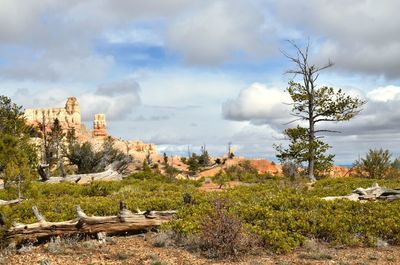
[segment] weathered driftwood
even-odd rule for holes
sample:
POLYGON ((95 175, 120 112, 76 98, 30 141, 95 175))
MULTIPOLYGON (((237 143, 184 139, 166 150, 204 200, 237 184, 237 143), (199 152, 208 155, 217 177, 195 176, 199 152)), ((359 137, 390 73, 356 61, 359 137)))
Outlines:
POLYGON ((354 190, 353 190, 352 194, 345 196, 331 196, 322 198, 322 199, 327 200, 345 199, 353 201, 366 200, 374 201, 379 200, 390 200, 388 201, 400 199, 400 190, 398 189, 389 189, 381 187, 376 183, 375 184, 368 188, 358 188, 354 190))
POLYGON ((120 161, 117 161, 106 167, 105 171, 97 173, 67 175, 64 177, 51 177, 44 182, 49 183, 72 182, 77 183, 88 183, 94 180, 122 180, 125 176, 123 173, 127 166, 131 162, 131 158, 128 157, 120 161))
POLYGON ((4 200, 0 200, 0 206, 10 205, 17 204, 23 201, 23 199, 17 199, 13 200, 9 200, 9 201, 4 200))
POLYGON ((148 211, 137 213, 133 213, 127 209, 123 202, 120 202, 120 213, 116 216, 87 216, 82 210, 80 206, 77 206, 77 219, 60 222, 47 222, 35 206, 32 209, 38 221, 37 223, 29 224, 16 224, 7 231, 7 238, 19 241, 36 240, 36 239, 77 234, 96 234, 100 233, 113 234, 125 232, 131 232, 147 230, 158 227, 163 223, 168 221, 175 215, 176 211, 148 211))

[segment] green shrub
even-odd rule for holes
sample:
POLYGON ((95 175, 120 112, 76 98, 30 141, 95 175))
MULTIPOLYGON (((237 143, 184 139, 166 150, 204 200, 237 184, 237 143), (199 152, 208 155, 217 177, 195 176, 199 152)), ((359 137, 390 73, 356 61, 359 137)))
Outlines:
MULTIPOLYGON (((232 206, 232 211, 236 212, 252 232, 260 236, 266 248, 278 253, 284 253, 303 245, 307 238, 314 238, 334 245, 345 246, 374 246, 380 238, 391 244, 399 244, 400 218, 396 213, 400 210, 400 202, 368 202, 363 204, 349 201, 323 201, 319 197, 331 195, 344 195, 350 193, 354 188, 370 186, 375 180, 350 178, 345 180, 338 180, 326 179, 316 183, 314 190, 310 191, 306 189, 295 189, 272 179, 267 184, 244 187, 237 187, 221 194, 202 194, 201 200, 196 197, 196 203, 179 211, 176 220, 170 223, 167 228, 183 234, 197 234, 201 227, 201 217, 212 213, 210 205, 216 196, 229 198, 232 206)), ((385 181, 381 180, 380 185, 390 187, 400 187, 400 181, 390 180, 385 181)))
POLYGON ((392 163, 391 160, 391 155, 389 150, 377 149, 373 149, 375 150, 370 149, 364 158, 360 158, 359 160, 355 161, 354 165, 357 170, 357 174, 362 177, 374 178, 375 179, 384 178, 388 177, 388 174, 391 168, 392 163))
MULTIPOLYGON (((198 189, 200 182, 187 180, 173 181, 157 175, 140 175, 143 180, 136 178, 135 175, 121 181, 109 182, 95 182, 85 185, 70 183, 47 184, 43 183, 33 183, 26 193, 26 200, 17 205, 0 207, 0 211, 6 220, 1 233, 14 222, 25 223, 32 223, 36 221, 31 209, 35 204, 48 221, 63 221, 76 218, 76 205, 80 205, 88 215, 116 215, 119 211, 118 201, 124 201, 129 209, 133 211, 137 208, 144 210, 167 210, 174 209, 178 210, 175 220, 163 225, 163 229, 172 231, 179 237, 197 237, 204 226, 204 221, 216 215, 214 201, 223 200, 229 201, 229 210, 226 214, 234 214, 237 222, 242 223, 244 228, 259 237, 265 247, 273 252, 284 253, 300 247, 309 238, 339 246, 374 246, 381 240, 393 245, 400 245, 400 201, 386 202, 370 202, 362 203, 342 200, 334 201, 323 201, 320 197, 344 195, 359 187, 369 187, 375 182, 384 187, 400 188, 400 180, 392 179, 370 179, 362 178, 328 179, 321 180, 314 184, 314 189, 308 190, 301 180, 295 184, 286 179, 266 179, 264 183, 259 183, 237 187, 221 192, 205 192, 198 189), (191 197, 190 203, 184 203, 183 198, 187 192, 191 197)), ((0 190, 0 199, 15 198, 10 190, 0 190)))

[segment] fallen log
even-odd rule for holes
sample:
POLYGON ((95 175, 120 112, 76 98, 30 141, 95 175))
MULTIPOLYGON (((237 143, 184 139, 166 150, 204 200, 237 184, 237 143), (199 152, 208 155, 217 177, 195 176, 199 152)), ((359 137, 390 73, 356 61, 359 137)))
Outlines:
POLYGON ((132 162, 132 157, 127 157, 122 160, 114 162, 106 167, 104 171, 96 173, 81 174, 67 175, 63 177, 50 177, 43 182, 49 183, 72 182, 82 184, 89 183, 93 181, 103 180, 108 181, 112 181, 121 180, 128 175, 124 174, 124 172, 127 168, 128 164, 132 162))
POLYGON ((16 224, 7 230, 6 235, 7 238, 18 242, 31 241, 39 239, 60 236, 65 236, 77 234, 86 234, 88 235, 101 233, 112 234, 127 232, 138 232, 157 228, 162 224, 170 220, 175 215, 176 211, 147 211, 143 213, 133 213, 126 208, 125 204, 121 201, 120 206, 120 213, 116 216, 87 216, 78 204, 77 209, 77 219, 60 222, 48 222, 40 213, 36 206, 31 207, 38 221, 39 222, 31 224, 16 224))
POLYGON ((355 189, 352 193, 346 196, 332 196, 324 197, 321 199, 329 201, 339 199, 345 199, 353 201, 367 201, 386 200, 391 201, 400 199, 400 190, 398 189, 389 189, 381 187, 376 183, 375 184, 368 188, 359 188, 355 189))
POLYGON ((23 199, 17 199, 13 200, 9 200, 9 201, 4 200, 0 200, 0 206, 10 205, 17 204, 23 201, 23 199))

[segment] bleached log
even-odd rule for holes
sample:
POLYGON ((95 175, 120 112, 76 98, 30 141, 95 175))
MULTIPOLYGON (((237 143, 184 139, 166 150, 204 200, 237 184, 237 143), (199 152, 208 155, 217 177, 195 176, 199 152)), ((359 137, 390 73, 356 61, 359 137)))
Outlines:
POLYGON ((81 219, 87 218, 87 216, 83 211, 80 206, 81 205, 77 205, 76 209, 77 211, 78 218, 81 219))
POLYGON ((176 211, 153 211, 147 216, 144 214, 135 214, 128 210, 124 203, 120 203, 120 213, 115 216, 87 216, 82 210, 80 206, 77 206, 77 219, 60 222, 49 222, 45 220, 36 207, 32 207, 38 221, 37 223, 29 224, 17 224, 9 229, 7 232, 7 238, 22 241, 33 240, 58 236, 63 236, 77 234, 97 234, 99 233, 114 234, 125 232, 134 232, 143 231, 159 227, 162 224, 170 220, 176 213, 176 211))
POLYGON ((45 219, 41 214, 36 206, 34 206, 33 205, 32 210, 35 216, 39 223, 45 223, 46 221, 45 219))
POLYGON ((358 201, 359 199, 359 195, 357 194, 350 194, 352 195, 342 196, 330 196, 322 198, 323 200, 330 201, 340 199, 345 199, 353 201, 358 201))
POLYGON ((13 200, 9 200, 9 201, 4 200, 0 200, 0 206, 10 205, 17 204, 23 201, 23 199, 17 199, 13 200))
POLYGON ((81 174, 69 175, 62 177, 53 177, 49 178, 44 182, 49 183, 72 182, 82 184, 89 183, 93 181, 104 180, 110 181, 111 180, 122 180, 125 176, 124 172, 128 164, 132 162, 132 158, 126 156, 123 160, 114 162, 106 167, 104 171, 97 173, 81 174))
POLYGON ((388 200, 390 200, 388 201, 400 199, 400 190, 396 189, 388 189, 381 187, 376 183, 371 187, 367 188, 358 188, 354 190, 353 190, 352 194, 345 196, 332 196, 321 198, 324 200, 330 201, 333 200, 341 199, 345 199, 353 201, 358 201, 360 200, 365 201, 388 200))

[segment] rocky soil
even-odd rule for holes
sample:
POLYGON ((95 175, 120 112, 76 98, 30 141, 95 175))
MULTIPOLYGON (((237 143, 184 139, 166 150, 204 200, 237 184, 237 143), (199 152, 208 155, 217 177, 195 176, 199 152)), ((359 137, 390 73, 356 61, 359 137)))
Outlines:
POLYGON ((227 264, 248 265, 274 264, 278 265, 299 264, 328 264, 351 265, 394 264, 400 264, 400 247, 385 246, 374 248, 359 248, 333 249, 311 241, 302 249, 286 255, 274 255, 263 250, 257 251, 255 255, 244 257, 237 261, 224 261, 212 260, 202 257, 197 253, 190 252, 182 248, 170 244, 166 241, 162 241, 153 234, 108 238, 104 243, 95 240, 78 241, 73 239, 64 239, 37 246, 26 246, 16 252, 10 249, 4 250, 0 257, 0 264, 13 264, 66 265, 70 264, 83 265, 117 264, 170 265, 174 264, 183 265, 195 265, 206 264, 223 265, 227 264))

